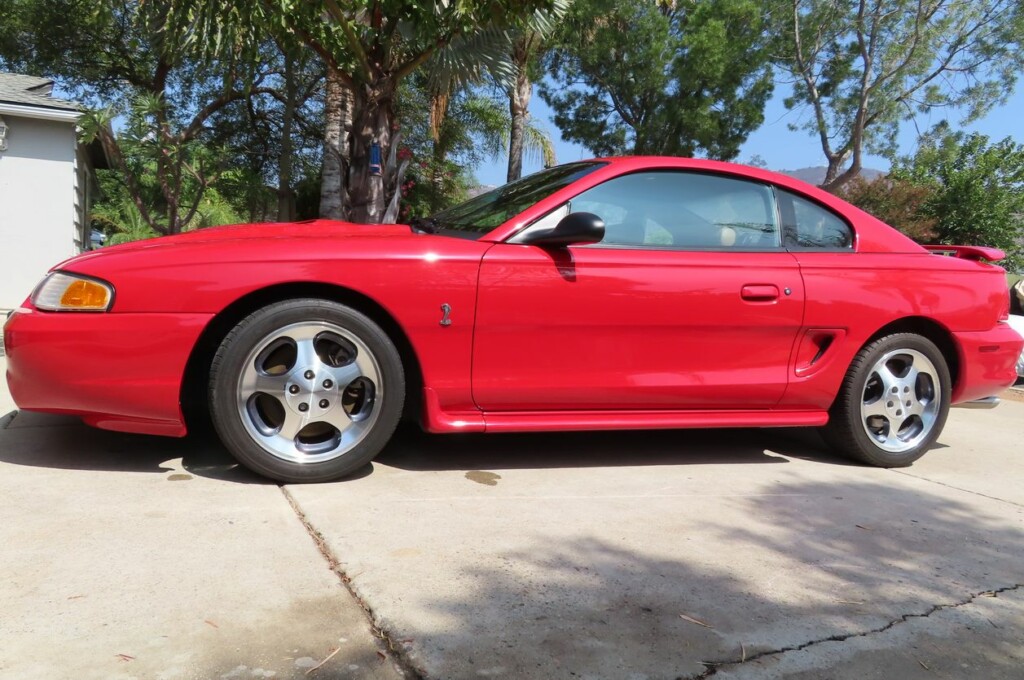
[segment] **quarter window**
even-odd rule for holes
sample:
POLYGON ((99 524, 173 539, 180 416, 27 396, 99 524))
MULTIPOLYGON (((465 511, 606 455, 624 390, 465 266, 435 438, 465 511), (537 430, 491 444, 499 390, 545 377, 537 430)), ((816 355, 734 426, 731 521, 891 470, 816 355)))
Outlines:
POLYGON ((794 250, 853 250, 853 234, 847 223, 830 211, 808 200, 784 190, 779 190, 779 205, 787 247, 794 250))
POLYGON ((603 218, 606 224, 606 235, 600 245, 685 249, 774 249, 781 246, 772 190, 765 185, 724 176, 687 172, 660 171, 636 173, 615 178, 581 193, 569 202, 570 212, 592 212, 603 218))

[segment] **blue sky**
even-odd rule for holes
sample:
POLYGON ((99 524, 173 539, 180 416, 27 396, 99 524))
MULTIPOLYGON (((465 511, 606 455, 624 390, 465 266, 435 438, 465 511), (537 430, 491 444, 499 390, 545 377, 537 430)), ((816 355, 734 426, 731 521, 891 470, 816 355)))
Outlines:
MULTIPOLYGON (((787 111, 782 102, 789 93, 789 85, 777 85, 775 96, 766 107, 764 124, 749 137, 736 161, 745 162, 755 155, 760 155, 771 169, 780 170, 825 165, 824 157, 817 140, 805 131, 789 131, 788 123, 799 123, 809 112, 787 111)), ((1010 136, 1019 142, 1024 140, 1024 90, 1019 89, 1006 104, 991 111, 985 118, 964 128, 969 131, 978 131, 991 137, 994 141, 1010 136)), ((552 111, 535 92, 530 108, 534 122, 546 128, 555 140, 557 158, 560 163, 593 157, 591 153, 578 145, 562 140, 552 118, 552 111)), ((483 164, 476 169, 476 177, 481 184, 494 185, 504 184, 507 171, 507 156, 483 164)), ((945 118, 954 126, 959 125, 960 116, 950 110, 917 116, 916 127, 923 132, 945 118)), ((914 149, 917 137, 914 122, 907 122, 902 125, 900 136, 901 153, 911 153, 914 149)), ((868 157, 864 166, 884 170, 888 169, 889 162, 880 157, 868 157)), ((524 175, 541 169, 541 163, 527 159, 524 163, 524 175)))

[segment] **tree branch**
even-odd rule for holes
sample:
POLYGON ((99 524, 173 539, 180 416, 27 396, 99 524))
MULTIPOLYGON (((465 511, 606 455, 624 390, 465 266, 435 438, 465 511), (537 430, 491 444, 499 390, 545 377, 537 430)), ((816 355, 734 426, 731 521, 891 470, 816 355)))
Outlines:
POLYGON ((335 0, 324 0, 324 5, 331 16, 340 26, 361 70, 364 78, 368 82, 373 81, 373 73, 365 50, 351 23, 345 15, 335 0))

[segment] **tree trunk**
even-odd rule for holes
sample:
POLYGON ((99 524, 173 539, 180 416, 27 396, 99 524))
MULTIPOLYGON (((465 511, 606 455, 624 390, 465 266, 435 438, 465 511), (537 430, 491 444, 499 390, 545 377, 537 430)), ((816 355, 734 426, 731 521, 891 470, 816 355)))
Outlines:
POLYGON ((363 85, 356 94, 351 139, 351 160, 348 177, 349 217, 353 222, 381 223, 395 191, 399 190, 397 182, 399 173, 392 147, 395 117, 394 108, 394 87, 390 79, 381 76, 371 85, 363 85), (379 168, 371 168, 371 163, 379 164, 379 168), (374 153, 374 144, 380 148, 374 153))
POLYGON ((433 188, 430 197, 430 213, 432 214, 441 210, 444 202, 445 168, 445 162, 448 150, 446 145, 447 139, 443 134, 443 122, 447 115, 449 100, 449 94, 435 96, 432 102, 431 113, 431 122, 433 142, 432 147, 432 162, 430 168, 430 181, 433 188))
POLYGON ((444 200, 445 179, 444 175, 445 169, 444 165, 446 154, 446 150, 440 141, 434 141, 432 151, 431 175, 430 179, 433 189, 430 196, 430 213, 432 214, 441 210, 443 206, 444 200))
POLYGON ((345 219, 345 179, 349 156, 349 146, 347 130, 351 125, 352 93, 342 82, 336 70, 328 67, 325 102, 325 128, 321 186, 321 196, 319 217, 329 219, 345 219))
POLYGON ((294 60, 292 54, 284 53, 285 79, 285 99, 282 125, 280 154, 278 165, 278 186, 277 195, 278 199, 277 218, 278 222, 287 222, 294 221, 296 217, 295 196, 291 186, 293 143, 292 137, 293 131, 295 110, 297 105, 297 85, 294 72, 294 60))
POLYGON ((835 154, 826 154, 828 161, 828 167, 825 171, 825 177, 821 182, 821 187, 828 192, 840 187, 836 180, 843 174, 843 166, 846 165, 846 160, 851 157, 849 153, 835 154))
POLYGON ((846 170, 829 179, 827 174, 826 181, 822 183, 822 188, 831 193, 835 193, 845 185, 860 175, 862 168, 860 162, 856 160, 846 170))
POLYGON ((518 179, 522 176, 522 168, 526 126, 529 115, 528 107, 532 94, 532 87, 527 70, 528 53, 524 42, 521 38, 514 46, 512 56, 516 71, 516 79, 509 92, 510 117, 511 121, 507 181, 511 182, 518 179))

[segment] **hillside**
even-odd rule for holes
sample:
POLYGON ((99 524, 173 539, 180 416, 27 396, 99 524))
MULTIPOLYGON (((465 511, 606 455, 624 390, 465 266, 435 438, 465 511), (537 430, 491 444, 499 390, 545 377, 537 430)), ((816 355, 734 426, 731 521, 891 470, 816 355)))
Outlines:
MULTIPOLYGON (((817 186, 821 184, 824 179, 827 169, 825 166, 815 166, 789 170, 778 170, 777 172, 796 178, 813 185, 817 186)), ((886 174, 886 172, 877 169, 867 168, 863 168, 861 175, 864 179, 872 180, 878 177, 886 174)))

